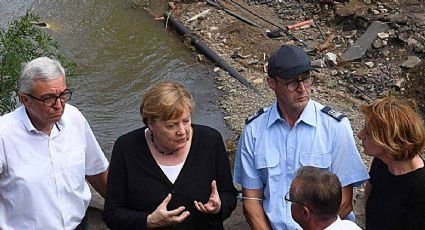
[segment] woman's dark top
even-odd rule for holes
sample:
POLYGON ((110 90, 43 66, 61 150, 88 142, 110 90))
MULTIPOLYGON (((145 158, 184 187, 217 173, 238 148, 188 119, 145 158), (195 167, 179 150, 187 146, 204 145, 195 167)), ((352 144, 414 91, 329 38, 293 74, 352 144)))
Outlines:
POLYGON ((370 171, 370 182, 372 186, 371 192, 367 201, 366 208, 366 230, 372 230, 379 229, 379 230, 402 229, 404 230, 425 229, 425 168, 421 168, 403 175, 396 176, 390 173, 386 164, 379 159, 374 158, 370 171))
POLYGON ((172 210, 184 205, 190 214, 183 223, 161 229, 223 229, 223 220, 229 217, 236 206, 236 198, 237 192, 233 185, 227 153, 220 133, 212 128, 205 126, 192 124, 193 132, 191 147, 183 167, 174 184, 170 182, 154 159, 150 151, 145 138, 145 131, 146 127, 135 130, 120 137, 114 144, 109 170, 107 190, 107 198, 105 202, 104 220, 109 228, 122 230, 129 229, 146 229, 147 216, 152 213, 168 194, 172 193, 172 198, 166 210, 172 210), (195 200, 207 204, 211 191, 211 180, 216 180, 221 202, 221 211, 217 214, 205 214, 198 211, 193 204, 195 200))

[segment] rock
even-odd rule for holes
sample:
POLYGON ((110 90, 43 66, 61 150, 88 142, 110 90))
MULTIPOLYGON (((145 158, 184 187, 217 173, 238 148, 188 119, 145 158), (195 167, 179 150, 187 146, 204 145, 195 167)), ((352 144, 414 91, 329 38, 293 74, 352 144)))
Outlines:
POLYGON ((365 76, 369 73, 369 69, 368 69, 363 66, 361 66, 356 69, 356 73, 354 73, 358 76, 365 76))
POLYGON ((311 61, 311 65, 314 67, 322 68, 326 66, 326 65, 323 59, 319 59, 311 61))
POLYGON ((393 85, 390 87, 392 87, 398 91, 400 91, 402 88, 403 83, 404 85, 405 79, 403 78, 399 78, 401 79, 397 79, 393 85))
POLYGON ((385 50, 381 52, 383 53, 382 54, 386 57, 390 54, 390 51, 389 50, 385 50))
POLYGON ((370 68, 374 67, 374 63, 372 62, 364 62, 366 63, 364 64, 370 68))
POLYGON ((404 33, 400 33, 398 37, 401 41, 405 42, 409 41, 407 40, 412 37, 408 32, 402 32, 404 33))
POLYGON ((358 12, 360 10, 361 6, 357 5, 355 1, 352 0, 345 4, 337 4, 337 2, 335 2, 335 6, 336 10, 335 9, 335 14, 341 17, 345 17, 356 14, 356 12, 358 12))
POLYGON ((218 27, 212 26, 212 28, 211 26, 209 30, 211 31, 215 31, 219 29, 218 27))
POLYGON ((409 38, 407 41, 408 45, 412 47, 417 51, 420 52, 424 51, 424 47, 425 49, 424 45, 415 39, 413 38, 409 38))
POLYGON ((395 34, 395 30, 393 29, 389 29, 387 32, 387 34, 391 37, 395 37, 396 35, 395 34))
POLYGON ((388 41, 387 40, 383 40, 382 42, 382 46, 386 46, 388 43, 388 41))
POLYGON ((214 73, 215 71, 215 73, 219 71, 221 69, 219 67, 215 67, 213 70, 214 73))
POLYGON ((375 39, 372 44, 373 48, 378 49, 382 47, 383 45, 381 39, 375 39))
POLYGON ((419 64, 420 62, 421 64, 421 60, 418 57, 414 56, 408 56, 408 59, 404 62, 403 62, 401 66, 405 68, 412 68, 419 64))
POLYGON ((252 81, 254 84, 260 84, 264 82, 265 81, 261 78, 257 78, 252 81))
POLYGON ((375 16, 376 15, 380 14, 380 11, 378 10, 372 10, 372 12, 375 16))
POLYGON ((406 24, 408 20, 408 17, 404 15, 400 14, 391 14, 387 16, 387 19, 391 22, 393 22, 401 24, 406 24))
POLYGON ((336 54, 329 52, 324 55, 324 60, 327 65, 332 66, 336 66, 337 64, 337 59, 336 61, 337 57, 336 54))
POLYGON ((384 39, 385 39, 389 38, 389 34, 388 34, 384 32, 380 32, 382 33, 377 33, 377 35, 379 38, 383 40, 384 39))

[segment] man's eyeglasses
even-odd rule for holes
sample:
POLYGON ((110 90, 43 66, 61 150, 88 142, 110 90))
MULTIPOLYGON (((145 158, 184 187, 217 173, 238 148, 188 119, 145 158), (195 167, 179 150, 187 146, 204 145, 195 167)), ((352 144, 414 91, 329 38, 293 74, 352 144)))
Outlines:
POLYGON ((311 208, 304 204, 293 200, 290 197, 290 192, 287 192, 285 196, 284 195, 284 199, 288 204, 291 203, 292 203, 304 206, 309 210, 311 211, 309 212, 313 212, 313 210, 311 208))
POLYGON ((44 106, 49 107, 51 107, 55 105, 57 100, 60 99, 60 103, 64 103, 70 100, 73 92, 67 89, 59 94, 59 96, 50 96, 42 99, 31 95, 32 94, 24 94, 34 99, 42 102, 44 106))
POLYGON ((313 84, 315 77, 313 76, 308 76, 302 79, 296 80, 292 80, 288 82, 285 82, 278 80, 278 77, 274 78, 274 80, 285 85, 289 91, 294 91, 298 89, 300 84, 301 83, 302 83, 304 87, 309 87, 313 84))

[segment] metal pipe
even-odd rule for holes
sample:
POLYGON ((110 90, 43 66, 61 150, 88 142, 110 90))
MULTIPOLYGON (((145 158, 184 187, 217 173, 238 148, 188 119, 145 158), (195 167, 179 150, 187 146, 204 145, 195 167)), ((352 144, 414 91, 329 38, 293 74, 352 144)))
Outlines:
POLYGON ((196 36, 191 33, 189 29, 188 29, 179 21, 168 12, 166 11, 163 16, 168 19, 166 23, 168 23, 174 27, 178 33, 184 36, 188 36, 190 39, 193 46, 198 49, 198 51, 204 55, 226 71, 234 78, 247 87, 253 90, 254 92, 259 93, 257 89, 253 86, 243 77, 232 67, 225 62, 221 57, 212 50, 202 41, 196 36))

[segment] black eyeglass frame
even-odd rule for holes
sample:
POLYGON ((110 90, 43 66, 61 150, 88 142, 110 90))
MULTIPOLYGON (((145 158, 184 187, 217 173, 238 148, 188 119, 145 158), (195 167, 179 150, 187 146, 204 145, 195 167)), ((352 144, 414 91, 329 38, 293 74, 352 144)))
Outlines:
POLYGON ((288 90, 292 92, 297 90, 299 87, 300 83, 302 83, 304 87, 308 87, 312 86, 315 81, 315 76, 313 75, 308 75, 310 76, 306 76, 306 77, 299 80, 292 80, 288 82, 284 82, 280 80, 278 80, 278 77, 274 77, 274 80, 279 83, 284 84, 288 90), (290 85, 294 83, 296 83, 296 85, 294 89, 291 89, 290 85), (306 85, 306 80, 309 80, 307 79, 311 79, 311 84, 306 85))
POLYGON ((288 203, 292 203, 304 206, 305 207, 311 212, 313 213, 313 209, 312 209, 308 206, 300 202, 292 200, 290 197, 290 192, 288 191, 284 197, 284 200, 288 203))
POLYGON ((58 99, 60 99, 61 102, 64 103, 68 102, 72 97, 72 91, 68 89, 65 90, 58 95, 60 96, 50 96, 43 99, 36 97, 30 94, 26 94, 25 92, 25 95, 31 98, 42 102, 45 107, 51 107, 55 105, 58 99), (54 97, 54 101, 48 102, 49 100, 53 100, 54 97))

